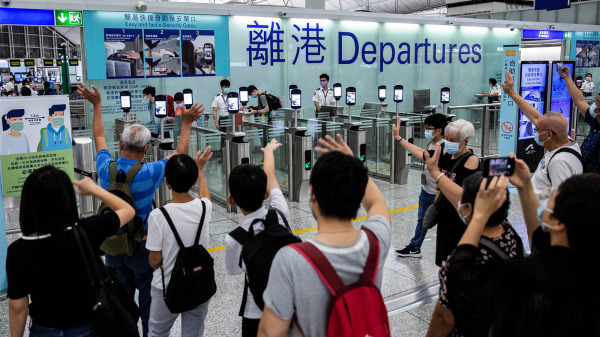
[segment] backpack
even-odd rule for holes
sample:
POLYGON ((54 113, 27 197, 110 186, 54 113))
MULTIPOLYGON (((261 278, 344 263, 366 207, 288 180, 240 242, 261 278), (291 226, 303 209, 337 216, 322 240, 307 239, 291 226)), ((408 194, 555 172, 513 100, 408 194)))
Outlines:
POLYGON ((293 235, 290 227, 285 217, 279 210, 273 209, 269 209, 265 219, 256 219, 252 222, 248 232, 241 227, 236 228, 229 235, 243 246, 239 264, 241 268, 243 259, 246 269, 246 280, 240 314, 242 316, 245 309, 248 289, 252 294, 255 302, 262 311, 264 307, 263 293, 267 285, 270 269, 274 258, 278 251, 289 244, 301 242, 299 238, 293 235), (254 225, 259 222, 263 222, 265 229, 256 235, 254 233, 254 225), (285 227, 279 224, 278 213, 283 220, 285 227))
MULTIPOLYGON (((363 227, 362 230, 366 233, 369 243, 369 251, 362 276, 358 282, 346 286, 326 257, 314 244, 307 242, 290 245, 297 251, 310 263, 332 294, 332 298, 329 304, 329 310, 327 328, 327 337, 348 336, 360 336, 383 337, 391 336, 387 310, 380 291, 375 284, 379 262, 379 254, 380 248, 378 240, 371 231, 363 227)), ((302 335, 304 336, 302 329, 296 320, 295 320, 302 335)))
POLYGON ((173 313, 182 313, 193 309, 202 304, 207 302, 216 292, 217 288, 215 280, 214 261, 206 248, 199 244, 201 234, 204 222, 206 210, 205 203, 201 200, 203 209, 201 218, 195 238, 194 244, 189 247, 185 247, 166 209, 162 206, 160 209, 166 219, 180 249, 177 255, 168 286, 165 286, 164 279, 164 271, 161 265, 161 269, 163 284, 163 298, 168 309, 173 313))
POLYGON ((590 131, 583 143, 581 147, 581 152, 585 162, 592 173, 593 172, 600 173, 600 130, 596 129, 592 126, 590 131))
POLYGON ((283 107, 280 99, 279 98, 279 97, 266 93, 264 93, 267 99, 268 107, 269 105, 270 112, 277 110, 283 107))
POLYGON ((547 178, 549 181, 551 185, 552 183, 549 170, 550 164, 550 163, 554 157, 558 154, 562 152, 566 152, 571 154, 575 156, 581 162, 583 169, 583 173, 590 172, 589 168, 588 167, 585 163, 583 158, 581 154, 571 148, 566 147, 562 147, 555 152, 549 160, 547 166, 547 178))
MULTIPOLYGON (((148 217, 144 220, 139 217, 136 212, 136 216, 129 222, 118 230, 115 235, 108 237, 101 245, 101 250, 112 256, 131 256, 135 250, 138 244, 142 242, 145 234, 145 230, 144 225, 148 217)), ((109 165, 110 187, 109 185, 108 192, 112 193, 119 197, 136 209, 130 188, 131 183, 142 167, 142 163, 137 163, 132 166, 126 174, 123 170, 117 170, 117 165, 116 161, 112 161, 109 165)), ((103 214, 111 210, 109 206, 103 202, 99 207, 97 214, 103 214)))
POLYGON ((167 116, 170 117, 174 117, 175 115, 175 108, 174 101, 173 97, 169 95, 165 95, 167 99, 167 116))

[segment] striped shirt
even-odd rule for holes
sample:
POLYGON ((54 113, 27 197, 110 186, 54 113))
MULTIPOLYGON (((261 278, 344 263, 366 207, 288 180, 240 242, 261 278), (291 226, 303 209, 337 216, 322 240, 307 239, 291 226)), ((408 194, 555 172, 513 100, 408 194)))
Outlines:
MULTIPOLYGON (((143 219, 147 219, 148 214, 152 211, 152 203, 154 199, 154 194, 164 180, 165 171, 165 167, 168 160, 166 158, 156 162, 144 164, 141 169, 135 177, 130 185, 131 192, 136 206, 137 215, 143 219)), ((114 161, 110 154, 107 150, 103 149, 97 153, 96 159, 99 185, 107 191, 110 185, 109 164, 114 161)), ((126 158, 119 158, 117 161, 117 169, 122 170, 126 173, 137 161, 126 158)), ((147 230, 147 221, 145 226, 147 230)))

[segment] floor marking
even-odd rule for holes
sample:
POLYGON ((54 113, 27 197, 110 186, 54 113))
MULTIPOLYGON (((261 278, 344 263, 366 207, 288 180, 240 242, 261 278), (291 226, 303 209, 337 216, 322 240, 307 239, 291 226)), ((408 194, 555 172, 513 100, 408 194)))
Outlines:
MULTIPOLYGON (((393 214, 410 210, 418 208, 418 205, 412 205, 414 206, 410 206, 393 210, 388 213, 393 214)), ((293 234, 296 235, 300 234, 317 230, 317 226, 316 226, 308 228, 294 231, 293 230, 293 234)), ((219 246, 208 249, 208 253, 224 250, 226 246, 222 245, 224 246, 219 246)), ((368 217, 365 216, 354 219, 353 222, 355 222, 362 221, 368 219, 366 218, 368 217)))

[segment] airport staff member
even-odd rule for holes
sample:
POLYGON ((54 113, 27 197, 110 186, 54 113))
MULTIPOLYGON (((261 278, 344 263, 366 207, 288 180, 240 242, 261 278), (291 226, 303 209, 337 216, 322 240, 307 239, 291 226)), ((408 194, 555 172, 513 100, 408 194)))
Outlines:
POLYGON ((489 81, 490 88, 489 93, 486 93, 482 92, 482 94, 488 97, 488 103, 490 104, 494 102, 499 102, 500 100, 501 92, 501 88, 499 84, 497 84, 497 80, 494 78, 490 78, 489 81))
POLYGON ((318 117, 318 112, 320 111, 320 107, 324 105, 335 105, 335 99, 333 95, 333 90, 329 88, 328 89, 329 77, 327 74, 320 74, 320 85, 321 87, 316 90, 313 96, 313 101, 315 105, 316 111, 316 117, 318 117))
POLYGON ((230 90, 230 80, 224 79, 220 81, 221 93, 217 95, 213 100, 211 106, 213 110, 213 117, 215 121, 215 125, 218 130, 219 128, 221 132, 226 132, 226 127, 223 125, 225 121, 229 119, 229 112, 227 102, 227 97, 230 90))
POLYGON ((11 96, 14 92, 15 85, 14 84, 15 81, 14 78, 10 78, 8 82, 6 83, 4 87, 6 91, 8 96, 11 96))
POLYGON ((594 82, 592 80, 592 75, 591 73, 587 73, 585 79, 582 84, 581 89, 585 97, 593 95, 592 94, 592 92, 595 88, 594 82))

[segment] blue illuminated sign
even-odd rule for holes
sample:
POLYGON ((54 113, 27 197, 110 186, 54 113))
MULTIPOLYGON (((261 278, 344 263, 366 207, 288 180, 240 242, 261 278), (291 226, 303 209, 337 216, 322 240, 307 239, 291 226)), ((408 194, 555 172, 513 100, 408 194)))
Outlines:
POLYGON ((0 25, 24 25, 47 26, 54 26, 55 23, 54 18, 54 11, 52 10, 29 9, 9 8, 0 8, 0 25))
POLYGON ((569 8, 571 3, 571 0, 537 0, 539 1, 535 1, 535 10, 553 10, 558 9, 569 8))
POLYGON ((523 29, 523 31, 522 35, 523 39, 561 39, 561 41, 564 37, 564 31, 546 30, 541 30, 523 29))

